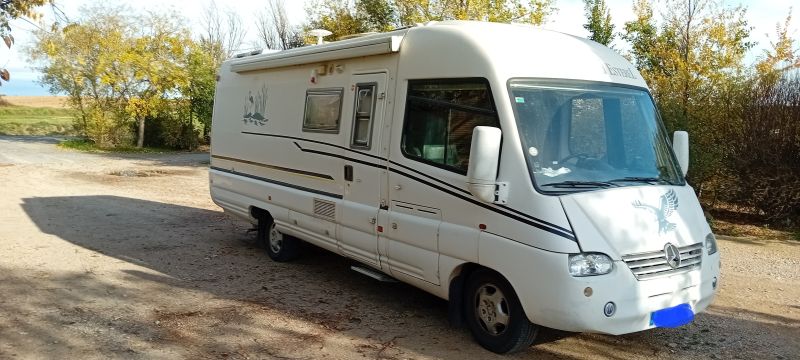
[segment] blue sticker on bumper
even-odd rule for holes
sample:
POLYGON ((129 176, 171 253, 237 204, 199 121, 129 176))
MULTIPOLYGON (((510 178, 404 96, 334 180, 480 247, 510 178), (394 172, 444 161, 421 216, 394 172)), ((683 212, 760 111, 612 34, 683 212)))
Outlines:
POLYGON ((679 327, 691 322, 694 318, 694 314, 689 304, 683 304, 673 307, 660 310, 651 313, 650 322, 653 325, 657 327, 672 328, 679 327))

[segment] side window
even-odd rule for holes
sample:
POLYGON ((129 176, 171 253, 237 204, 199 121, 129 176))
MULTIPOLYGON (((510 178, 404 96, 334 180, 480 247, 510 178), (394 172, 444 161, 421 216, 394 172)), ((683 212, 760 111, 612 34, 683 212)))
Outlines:
POLYGON ((356 89, 355 109, 354 114, 352 135, 351 142, 351 147, 369 149, 371 145, 372 121, 374 114, 376 84, 359 84, 356 89))
POLYGON ((316 89, 307 91, 303 124, 303 131, 328 132, 338 133, 339 129, 343 92, 342 88, 336 89, 316 89))
POLYGON ((406 107, 406 116, 401 143, 401 148, 405 156, 448 169, 465 175, 468 166, 472 132, 475 126, 499 126, 487 80, 473 79, 421 80, 409 82, 408 97, 406 107))
POLYGON ((606 144, 606 129, 604 117, 604 112, 602 99, 598 98, 577 98, 571 100, 571 114, 569 138, 569 149, 572 154, 586 154, 592 157, 599 158, 603 157, 607 153, 606 144))

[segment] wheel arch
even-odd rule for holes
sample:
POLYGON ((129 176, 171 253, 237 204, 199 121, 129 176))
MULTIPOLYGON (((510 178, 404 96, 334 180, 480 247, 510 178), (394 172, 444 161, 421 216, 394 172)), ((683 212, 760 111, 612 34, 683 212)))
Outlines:
POLYGON ((463 327, 465 324, 464 316, 465 317, 463 304, 464 300, 464 288, 468 277, 477 270, 485 269, 496 273, 508 281, 508 278, 498 271, 494 269, 472 262, 465 262, 455 267, 449 277, 447 297, 448 301, 448 320, 452 327, 463 327))
POLYGON ((254 220, 258 220, 264 218, 273 219, 272 215, 271 214, 268 210, 255 206, 250 205, 249 209, 249 213, 252 219, 254 220))

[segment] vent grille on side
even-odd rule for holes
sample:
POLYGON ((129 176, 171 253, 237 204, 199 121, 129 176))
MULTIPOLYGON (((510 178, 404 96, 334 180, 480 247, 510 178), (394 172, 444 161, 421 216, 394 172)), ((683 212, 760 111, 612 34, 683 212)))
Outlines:
POLYGON ((314 214, 323 217, 330 219, 335 219, 336 210, 335 203, 315 198, 314 201, 314 214))

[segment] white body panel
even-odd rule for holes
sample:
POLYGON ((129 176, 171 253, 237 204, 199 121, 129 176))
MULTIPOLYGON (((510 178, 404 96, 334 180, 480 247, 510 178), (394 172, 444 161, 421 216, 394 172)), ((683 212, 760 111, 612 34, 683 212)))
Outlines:
POLYGON ((635 201, 654 203, 667 188, 662 186, 640 186, 559 196, 539 194, 532 184, 509 99, 508 80, 520 77, 595 81, 647 88, 633 66, 612 50, 583 39, 524 26, 449 21, 329 44, 230 60, 222 66, 216 92, 212 129, 211 196, 225 211, 253 222, 252 207, 269 211, 280 231, 358 261, 447 300, 450 282, 465 264, 479 264, 501 273, 513 285, 531 322, 561 329, 619 334, 651 328, 645 319, 655 310, 686 302, 701 312, 714 296, 709 280, 718 277, 718 255, 707 256, 704 250, 701 268, 677 275, 644 281, 637 280, 621 259, 624 255, 663 249, 667 241, 680 246, 701 243, 709 230, 691 187, 672 187, 681 201, 681 209, 669 219, 678 229, 663 238, 650 211, 630 206, 635 201), (509 184, 508 202, 503 205, 481 202, 467 190, 466 175, 409 158, 400 151, 410 79, 482 78, 488 82, 503 138, 497 180, 509 184), (337 132, 303 131, 306 93, 322 89, 342 89, 341 116, 337 132), (358 85, 375 84, 375 101, 369 147, 352 147, 358 85), (567 271, 567 256, 582 252, 604 252, 615 260, 615 270, 605 276, 572 278, 567 271), (619 304, 619 314, 611 319, 602 315, 602 307, 608 300, 619 304), (595 289, 592 298, 582 295, 586 285, 595 289))

